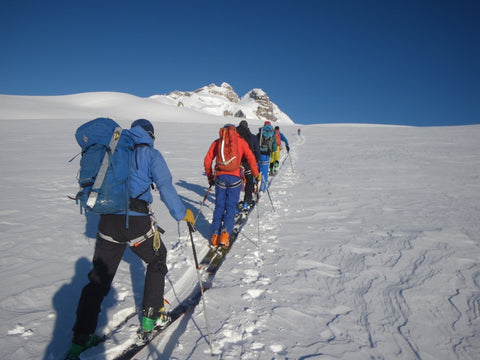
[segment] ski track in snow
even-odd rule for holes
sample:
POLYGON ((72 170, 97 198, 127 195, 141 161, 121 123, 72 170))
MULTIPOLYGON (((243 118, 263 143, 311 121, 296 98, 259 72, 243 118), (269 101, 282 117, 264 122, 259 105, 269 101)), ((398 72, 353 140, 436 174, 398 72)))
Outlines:
MULTIPOLYGON (((435 238, 444 229, 434 226, 404 226, 409 223, 403 221, 400 228, 381 228, 366 230, 361 228, 366 221, 349 215, 347 209, 341 209, 339 201, 330 201, 331 191, 323 198, 316 198, 324 204, 315 208, 325 209, 325 213, 291 214, 289 205, 295 198, 293 188, 309 177, 293 172, 287 160, 270 188, 274 211, 266 193, 261 199, 260 242, 258 238, 256 212, 252 214, 214 285, 218 291, 233 293, 244 300, 245 308, 239 309, 226 298, 222 301, 216 298, 214 287, 208 295, 210 313, 216 308, 214 320, 221 314, 220 326, 214 330, 214 354, 223 359, 308 359, 312 358, 339 359, 438 359, 473 359, 472 355, 478 347, 479 279, 478 264, 470 263, 455 276, 472 284, 452 294, 445 293, 440 302, 429 299, 429 294, 449 271, 448 260, 456 255, 446 242, 437 242, 435 238), (318 241, 323 233, 339 235, 342 241, 334 245, 336 250, 326 253, 324 258, 310 258, 308 241, 318 241), (288 224, 300 221, 316 235, 309 239, 298 239, 298 235, 287 232, 288 224), (468 289, 472 289, 464 308, 455 305, 455 298, 468 289), (433 323, 420 324, 423 330, 417 330, 416 314, 424 313, 433 323), (287 248, 280 246, 279 236, 292 238, 297 244, 287 248), (440 339, 431 339, 427 330, 442 326, 440 339), (457 333, 455 328, 462 321, 470 331, 465 334, 457 333), (331 225, 318 231, 321 218, 327 218, 331 225), (346 224, 359 232, 347 235, 342 224, 346 224), (272 343, 270 331, 278 332, 280 341, 272 343), (309 306, 300 308, 295 305, 296 296, 309 306), (275 268, 292 270, 283 273, 275 268), (445 308, 445 300, 450 304, 451 309, 445 308), (263 270, 276 277, 263 275, 263 270), (457 316, 451 317, 452 308, 457 316), (291 324, 304 326, 291 328, 291 324), (289 261, 297 264, 289 267, 289 261)), ((203 335, 195 342, 202 350, 194 348, 188 358, 195 359, 207 352, 203 335)), ((292 156, 294 163, 299 164, 304 138, 298 138, 292 156)), ((382 211, 387 213, 395 211, 384 205, 382 211)))
MULTIPOLYGON (((258 209, 253 212, 205 295, 215 358, 224 359, 370 359, 475 360, 480 352, 480 203, 478 127, 470 127, 471 139, 462 127, 449 129, 312 127, 304 138, 287 134, 291 144, 291 160, 283 157, 281 171, 273 180, 270 190, 274 211, 267 194, 263 195, 258 209), (456 141, 457 132, 463 137, 461 142, 456 141)), ((4 190, 0 227, 2 231, 2 286, 6 293, 0 299, 1 321, 0 348, 7 349, 5 359, 35 359, 44 351, 44 360, 57 358, 68 345, 77 300, 90 266, 93 244, 89 222, 78 215, 78 209, 64 196, 75 190, 72 166, 65 166, 65 152, 74 155, 77 150, 70 134, 75 125, 52 121, 43 126, 28 122, 33 131, 17 137, 20 125, 9 124, 2 134, 1 146, 4 190), (60 140, 49 143, 49 160, 44 160, 44 151, 32 152, 29 147, 42 150, 51 128, 62 128, 60 140)), ((201 303, 176 322, 166 334, 135 359, 211 359, 207 341, 203 307, 201 303)), ((190 207, 198 210, 206 189, 201 169, 196 172, 197 160, 184 155, 205 151, 212 137, 183 145, 185 153, 163 150, 176 148, 175 137, 181 130, 193 138, 199 128, 171 124, 164 128, 159 144, 176 178, 180 195, 190 207)), ((156 212, 168 231, 164 239, 168 245, 169 273, 166 280, 167 299, 174 305, 197 285, 189 241, 184 227, 178 227, 156 200, 156 212)), ((120 321, 121 315, 141 306, 144 265, 127 252, 115 278, 112 290, 102 306, 98 331, 107 331, 120 321)), ((135 316, 123 329, 105 344, 85 353, 82 359, 112 359, 132 339, 140 319, 135 316)), ((202 210, 194 239, 198 253, 204 252, 214 205, 211 194, 202 210)), ((215 134, 218 125, 203 125, 205 133, 215 134)))

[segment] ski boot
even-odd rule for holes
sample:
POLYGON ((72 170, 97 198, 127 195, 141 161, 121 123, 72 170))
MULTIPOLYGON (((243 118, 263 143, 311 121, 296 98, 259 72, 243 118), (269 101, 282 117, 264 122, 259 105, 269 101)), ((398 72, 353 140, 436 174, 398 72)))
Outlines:
POLYGON ((211 235, 211 246, 217 248, 219 244, 219 235, 215 233, 211 235))
POLYGON ((100 337, 94 334, 86 335, 88 334, 74 334, 72 342, 71 348, 67 354, 65 360, 75 360, 79 359, 79 355, 87 349, 95 346, 102 341, 100 337))
POLYGON ((236 209, 236 214, 237 214, 243 210, 245 202, 243 201, 241 201, 237 204, 236 209))
POLYGON ((147 312, 144 309, 144 314, 147 314, 142 317, 142 331, 145 333, 149 333, 153 331, 156 327, 163 328, 167 326, 171 320, 170 316, 165 312, 165 307, 162 307, 158 312, 159 316, 155 317, 154 313, 153 308, 149 308, 147 312))
POLYGON ((248 207, 248 211, 247 212, 253 211, 252 210, 255 205, 255 200, 251 200, 249 203, 248 207))
POLYGON ((229 235, 227 231, 222 231, 221 235, 220 236, 220 244, 224 249, 228 248, 230 244, 229 243, 229 235))

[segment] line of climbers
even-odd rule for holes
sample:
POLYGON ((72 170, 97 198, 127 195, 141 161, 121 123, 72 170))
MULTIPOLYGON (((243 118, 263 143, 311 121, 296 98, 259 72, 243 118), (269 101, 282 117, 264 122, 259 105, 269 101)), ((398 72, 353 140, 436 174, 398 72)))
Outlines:
MULTIPOLYGON (((145 333, 151 332, 157 324, 168 321, 164 306, 164 291, 165 277, 168 270, 166 264, 167 250, 160 238, 161 229, 158 225, 151 209, 152 198, 151 189, 155 183, 160 196, 173 218, 178 221, 185 220, 193 226, 195 221, 192 211, 185 207, 172 183, 172 177, 163 156, 154 146, 154 128, 150 121, 143 119, 133 121, 130 129, 122 132, 132 143, 133 153, 130 159, 129 176, 129 192, 130 196, 128 210, 111 213, 101 213, 99 222, 93 259, 93 268, 88 275, 89 283, 83 288, 77 307, 71 348, 67 355, 68 360, 78 359, 81 352, 101 341, 95 333, 103 299, 108 294, 117 269, 127 246, 147 264, 143 297, 142 330, 145 333)), ((250 132, 247 121, 243 120, 237 127, 228 124, 220 129, 220 137, 213 142, 204 159, 205 172, 210 186, 215 186, 215 207, 211 228, 211 242, 213 246, 229 247, 229 238, 233 229, 236 210, 244 178, 245 182, 243 205, 246 209, 255 204, 252 198, 255 185, 261 184, 260 191, 266 191, 269 172, 275 174, 278 168, 279 154, 281 141, 285 142, 287 151, 289 151, 288 141, 280 132, 278 126, 274 130, 268 121, 259 129, 259 133, 255 136, 250 132)), ((77 129, 80 141, 90 145, 92 139, 80 133, 77 129)), ((92 183, 84 184, 75 199, 78 200, 92 183)), ((85 149, 82 153, 81 169, 88 163, 85 149)), ((114 122, 110 119, 99 118, 99 123, 114 122)), ((96 127, 94 134, 100 133, 96 127)))
POLYGON ((215 187, 215 206, 211 228, 211 246, 229 247, 229 239, 234 226, 234 219, 239 207, 246 211, 255 204, 252 198, 256 182, 260 187, 259 191, 264 192, 267 188, 269 175, 275 175, 278 170, 281 146, 281 141, 285 143, 287 153, 290 149, 287 138, 281 133, 278 125, 274 129, 269 121, 265 122, 256 136, 251 133, 246 120, 242 120, 237 128, 231 124, 225 125, 220 131, 220 137, 212 143, 204 159, 204 166, 209 185, 215 187), (228 168, 223 164, 228 161, 237 162, 234 166, 228 168), (239 198, 244 182, 244 199, 239 204, 239 198), (215 165, 212 170, 213 159, 216 159, 215 165))

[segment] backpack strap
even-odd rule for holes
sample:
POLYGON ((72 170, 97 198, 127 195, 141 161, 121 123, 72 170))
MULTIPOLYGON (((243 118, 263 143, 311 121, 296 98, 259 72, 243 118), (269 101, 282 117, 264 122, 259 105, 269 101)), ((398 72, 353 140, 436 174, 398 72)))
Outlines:
POLYGON ((121 135, 122 129, 121 127, 116 127, 113 133, 99 170, 87 201, 87 205, 92 209, 95 205, 99 194, 98 191, 102 185, 107 172, 108 167, 110 163, 110 156, 113 156, 121 135))

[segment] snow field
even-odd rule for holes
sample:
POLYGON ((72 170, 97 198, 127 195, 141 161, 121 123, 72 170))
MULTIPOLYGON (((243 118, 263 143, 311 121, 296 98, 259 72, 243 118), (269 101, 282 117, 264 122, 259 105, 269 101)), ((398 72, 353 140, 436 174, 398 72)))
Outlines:
MULTIPOLYGON (((297 137, 295 127, 282 127, 291 144, 292 171, 288 158, 270 188, 275 212, 265 194, 260 203, 260 228, 254 211, 205 295, 215 357, 221 359, 443 359, 475 359, 480 351, 480 265, 480 127, 420 128, 372 126, 315 126, 302 127, 302 138, 297 137)), ((3 359, 57 359, 68 349, 76 304, 91 264, 95 232, 95 217, 80 216, 78 208, 65 196, 76 193, 75 176, 78 165, 67 161, 79 151, 72 136, 77 126, 89 119, 75 120, 27 120, 3 121, 0 136, 0 158, 2 189, 1 216, 0 345, 3 359)), ((208 187, 201 163, 208 147, 218 133, 218 124, 156 122, 157 148, 164 154, 179 194, 196 214, 208 187)), ((181 318, 164 336, 136 359, 211 359, 202 304, 181 318)), ((173 303, 182 297, 183 291, 196 283, 191 246, 185 225, 175 223, 157 197, 153 207, 166 233, 162 238, 168 249, 167 299, 173 303)), ((108 297, 103 302, 98 333, 112 328, 123 314, 141 305, 144 265, 127 250, 108 297)), ((112 340, 81 357, 85 359, 112 359, 133 335, 140 320, 135 316, 112 340)), ((209 235, 214 195, 210 194, 199 216, 194 239, 197 251, 202 252, 209 235)))

